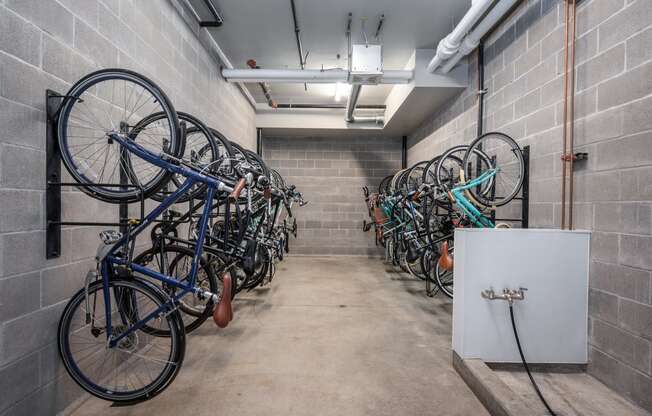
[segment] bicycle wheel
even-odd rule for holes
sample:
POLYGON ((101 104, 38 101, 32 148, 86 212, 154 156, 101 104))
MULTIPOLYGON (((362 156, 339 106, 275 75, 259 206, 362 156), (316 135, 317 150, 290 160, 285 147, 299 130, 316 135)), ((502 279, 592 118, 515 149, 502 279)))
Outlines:
POLYGON ((271 186, 276 189, 280 190, 285 189, 285 184, 284 180, 280 174, 275 170, 270 168, 270 172, 271 186))
POLYGON ((248 156, 244 148, 238 144, 232 141, 228 141, 232 147, 233 151, 233 156, 236 161, 243 161, 249 163, 250 163, 249 157, 248 156))
POLYGON ((432 185, 436 185, 437 183, 435 175, 435 169, 440 156, 436 156, 436 157, 427 162, 428 163, 424 166, 421 181, 426 184, 432 185))
MULTIPOLYGON (((151 248, 142 253, 133 260, 134 263, 142 265, 182 282, 189 283, 189 277, 194 253, 192 249, 175 245, 168 245, 162 250, 158 247, 151 248)), ((188 293, 179 300, 179 309, 183 312, 181 316, 186 333, 193 331, 200 326, 212 315, 214 304, 212 300, 201 300, 192 293, 188 293)), ((221 294, 221 287, 207 261, 202 257, 198 268, 195 286, 215 294, 221 294)), ((173 296, 179 289, 157 280, 147 278, 150 282, 161 287, 164 293, 173 296)))
POLYGON ((393 177, 393 174, 382 179, 378 187, 378 193, 382 195, 387 193, 387 188, 389 185, 393 177))
POLYGON ((486 171, 487 167, 483 158, 488 157, 490 162, 489 167, 497 170, 491 181, 491 186, 481 186, 469 190, 475 200, 486 206, 501 206, 510 202, 518 193, 521 188, 524 177, 524 162, 522 152, 518 144, 510 137, 503 133, 491 132, 476 138, 470 145, 464 157, 464 165, 465 181, 470 181, 480 176, 486 171))
POLYGON ((404 191, 407 193, 418 190, 423 182, 424 171, 425 167, 428 163, 428 161, 421 161, 412 166, 404 177, 403 182, 404 191))
POLYGON ((434 296, 439 290, 439 286, 437 285, 433 275, 434 274, 435 264, 438 259, 438 255, 429 248, 422 253, 420 261, 421 261, 421 268, 423 272, 426 277, 425 281, 426 285, 426 295, 430 297, 434 296))
POLYGON ((157 85, 143 76, 131 71, 120 69, 106 69, 91 73, 80 80, 69 90, 59 112, 57 131, 63 164, 76 182, 87 186, 79 188, 94 198, 113 203, 138 201, 142 190, 146 198, 158 190, 172 176, 167 170, 157 167, 127 151, 109 137, 109 133, 119 133, 128 137, 155 154, 166 153, 178 158, 183 154, 184 144, 179 132, 178 116, 167 96, 157 85), (131 137, 134 128, 140 120, 157 113, 161 114, 160 120, 138 134, 138 138, 131 137), (125 184, 124 187, 108 186, 113 184, 125 184))
POLYGON ((456 214, 450 202, 451 201, 439 201, 429 196, 429 197, 425 199, 423 204, 424 210, 424 221, 423 221, 427 242, 431 248, 435 247, 441 239, 443 237, 451 233, 454 228, 452 221, 452 216, 456 214))
POLYGON ((250 290, 262 284, 267 273, 269 269, 269 263, 270 259, 267 247, 262 244, 258 244, 256 248, 256 252, 254 260, 254 270, 252 275, 248 277, 247 281, 244 282, 241 290, 244 289, 250 290))
POLYGON ((244 149, 247 156, 250 162, 253 166, 258 174, 269 178, 270 174, 269 169, 260 156, 256 153, 252 151, 244 149))
MULTIPOLYGON (((453 298, 453 271, 451 270, 442 269, 440 266, 439 261, 437 261, 434 269, 435 269, 434 277, 436 283, 442 292, 449 298, 453 298)), ((452 255, 454 251, 453 244, 453 240, 452 238, 448 240, 448 253, 452 255)))
POLYGON ((220 132, 216 129, 209 127, 209 130, 218 148, 218 154, 224 155, 224 163, 219 164, 219 169, 211 169, 212 173, 219 176, 232 178, 237 177, 237 173, 232 169, 236 165, 235 161, 239 160, 239 154, 237 149, 233 147, 231 142, 220 132))
MULTIPOLYGON (((170 335, 166 337, 153 336, 142 329, 138 329, 125 337, 110 349, 107 344, 103 282, 99 280, 89 285, 87 303, 84 288, 76 293, 69 301, 60 320, 58 330, 58 346, 64 366, 70 375, 84 390, 99 398, 116 402, 128 402, 147 399, 160 392, 168 386, 177 374, 183 361, 185 350, 185 336, 178 313, 174 310, 160 313, 147 321, 147 325, 167 331, 170 335)), ((115 279, 108 282, 111 299, 110 306, 114 338, 124 333, 136 322, 166 303, 166 298, 161 292, 138 279, 115 279)))
POLYGON ((388 193, 392 195, 398 191, 398 185, 403 174, 408 169, 403 169, 394 174, 388 185, 388 193))
MULTIPOLYGON (((185 161, 199 169, 207 171, 220 168, 221 164, 225 162, 231 155, 226 154, 226 150, 219 148, 210 131, 202 122, 190 114, 178 112, 178 117, 180 121, 185 123, 186 127, 184 151, 182 157, 185 161)), ((186 179, 183 175, 172 175, 171 180, 166 183, 161 191, 154 194, 151 199, 161 202, 171 193, 180 187, 186 179)), ((159 122, 164 115, 159 113, 142 120, 135 127, 132 135, 138 142, 138 136, 141 131, 147 131, 149 126, 159 122)), ((185 202, 193 198, 203 198, 205 188, 204 184, 196 183, 189 191, 178 199, 177 203, 185 202)))
POLYGON ((463 157, 468 147, 464 145, 460 145, 451 148, 442 154, 436 162, 434 170, 434 175, 437 185, 442 189, 451 189, 455 186, 460 183, 460 172, 463 167, 463 157))

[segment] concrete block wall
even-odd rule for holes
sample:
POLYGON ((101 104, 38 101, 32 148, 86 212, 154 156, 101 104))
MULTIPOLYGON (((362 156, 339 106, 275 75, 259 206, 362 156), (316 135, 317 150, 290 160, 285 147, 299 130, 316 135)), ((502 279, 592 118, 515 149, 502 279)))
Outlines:
MULTIPOLYGON (((218 76, 220 66, 205 30, 201 31, 182 1, 172 0, 0 0, 0 415, 51 415, 60 411, 81 395, 81 391, 69 378, 60 364, 55 342, 58 319, 68 297, 80 288, 98 243, 97 229, 65 228, 62 234, 62 257, 54 260, 45 260, 45 89, 49 88, 64 93, 82 75, 102 67, 125 67, 144 73, 162 86, 178 110, 194 114, 232 139, 249 148, 255 148, 254 110, 235 86, 222 81, 218 76)), ((117 208, 93 200, 77 191, 66 190, 63 197, 63 218, 71 220, 115 220, 117 208)))
MULTIPOLYGON (((585 0, 578 4, 575 133, 576 151, 589 152, 589 161, 576 165, 574 227, 593 230, 590 272, 590 373, 646 409, 652 410, 652 189, 652 7, 649 0, 585 0)), ((485 131, 504 131, 531 149, 530 223, 535 227, 560 227, 562 122, 563 20, 563 2, 559 0, 530 0, 524 2, 485 42, 486 84, 485 131)), ((471 85, 409 137, 409 159, 412 164, 426 155, 434 156, 451 145, 468 142, 476 135, 477 105, 477 85, 471 85)), ((475 57, 471 56, 470 79, 477 79, 475 57)))
POLYGON ((289 253, 317 255, 364 255, 377 256, 383 252, 375 246, 373 233, 362 232, 362 222, 369 217, 363 200, 362 187, 367 185, 373 192, 383 178, 401 169, 401 138, 363 137, 358 138, 342 137, 264 137, 263 153, 265 161, 282 175, 288 184, 295 184, 309 204, 301 208, 295 208, 294 213, 297 218, 299 238, 291 241, 289 253))

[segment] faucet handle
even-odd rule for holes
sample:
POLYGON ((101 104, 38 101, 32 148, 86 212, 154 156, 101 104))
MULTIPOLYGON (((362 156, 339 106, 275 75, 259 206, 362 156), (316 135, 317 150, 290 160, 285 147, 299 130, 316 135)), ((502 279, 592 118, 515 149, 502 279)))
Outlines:
POLYGON ((491 289, 486 289, 481 292, 481 297, 491 300, 495 298, 495 294, 494 290, 490 288, 491 289))

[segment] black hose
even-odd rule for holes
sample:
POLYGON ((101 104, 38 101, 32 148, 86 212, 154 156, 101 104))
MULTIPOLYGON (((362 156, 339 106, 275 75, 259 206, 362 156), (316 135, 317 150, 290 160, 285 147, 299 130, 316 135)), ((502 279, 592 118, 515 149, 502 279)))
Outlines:
POLYGON ((551 408, 543 396, 540 390, 531 373, 528 365, 525 359, 518 335, 516 327, 514 315, 513 311, 513 307, 510 303, 509 309, 512 326, 518 349, 523 364, 531 382, 538 396, 548 411, 552 416, 556 416, 556 414, 551 408))

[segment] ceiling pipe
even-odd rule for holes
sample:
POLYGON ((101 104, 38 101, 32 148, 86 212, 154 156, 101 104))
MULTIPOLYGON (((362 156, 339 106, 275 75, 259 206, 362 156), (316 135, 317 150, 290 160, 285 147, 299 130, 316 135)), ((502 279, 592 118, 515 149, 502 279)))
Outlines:
POLYGON ((354 112, 356 109, 362 86, 363 85, 357 84, 353 84, 349 97, 347 101, 345 121, 348 123, 367 123, 384 124, 384 116, 354 116, 354 112))
POLYGON ((205 5, 213 17, 213 21, 200 21, 199 23, 201 27, 218 27, 222 26, 224 21, 223 18, 211 0, 203 0, 205 5))
POLYGON ((351 37, 352 17, 352 13, 350 12, 348 13, 347 28, 345 34, 347 41, 347 64, 349 71, 351 70, 352 60, 352 42, 351 37))
POLYGON ((383 27, 385 16, 386 15, 382 14, 379 19, 378 25, 374 37, 377 41, 381 33, 383 27))
POLYGON ((282 83, 327 83, 346 82, 348 78, 348 71, 341 69, 324 70, 312 69, 297 70, 291 69, 262 69, 258 70, 244 69, 222 69, 222 75, 228 82, 259 82, 282 83))
MULTIPOLYGON (((322 70, 320 69, 306 69, 302 70, 286 69, 232 69, 224 68, 222 71, 223 78, 230 82, 257 82, 280 83, 336 83, 338 82, 347 83, 349 78, 349 71, 344 69, 338 68, 322 70)), ((413 76, 412 70, 385 70, 379 84, 404 84, 409 83, 413 76)))
MULTIPOLYGON (((285 109, 343 109, 348 108, 343 104, 314 104, 296 103, 298 104, 290 103, 279 103, 276 108, 285 109)), ((383 105, 368 105, 360 104, 356 106, 356 109, 363 110, 385 110, 387 106, 383 105)))
POLYGON ((382 116, 354 116, 354 118, 352 122, 359 123, 369 123, 380 124, 380 125, 384 124, 384 117, 382 116))
MULTIPOLYGON (((300 28, 298 22, 296 11, 295 0, 290 0, 291 4, 291 10, 293 19, 295 36, 296 40, 297 48, 299 56, 300 66, 301 70, 305 69, 305 65, 307 58, 307 54, 304 56, 301 38, 300 33, 300 28)), ((307 92, 307 84, 304 83, 304 88, 307 92)))
POLYGON ((454 68, 461 59, 469 54, 478 47, 480 41, 495 25, 505 14, 509 12, 512 8, 519 0, 502 0, 491 9, 491 10, 476 26, 463 40, 457 53, 447 61, 441 68, 441 72, 445 74, 454 68))
POLYGON ((475 0, 470 8, 457 25, 446 37, 439 42, 436 53, 427 66, 428 72, 433 72, 445 61, 454 55, 459 49, 461 41, 467 33, 473 26, 483 15, 493 3, 494 0, 475 0))
POLYGON ((350 94, 347 101, 346 111, 346 115, 345 119, 349 124, 355 121, 353 114, 359 97, 362 85, 358 84, 352 86, 350 94))

